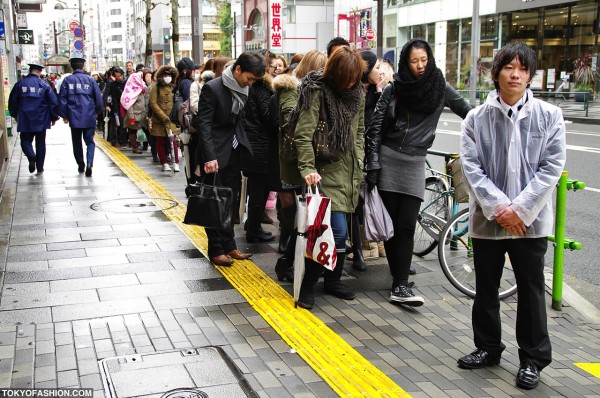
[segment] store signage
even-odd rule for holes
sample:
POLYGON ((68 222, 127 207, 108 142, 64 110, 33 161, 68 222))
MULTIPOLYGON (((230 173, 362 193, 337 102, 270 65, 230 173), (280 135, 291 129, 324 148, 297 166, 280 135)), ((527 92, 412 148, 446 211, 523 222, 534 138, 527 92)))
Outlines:
POLYGON ((269 3, 269 49, 279 53, 283 52, 283 0, 270 0, 269 3))

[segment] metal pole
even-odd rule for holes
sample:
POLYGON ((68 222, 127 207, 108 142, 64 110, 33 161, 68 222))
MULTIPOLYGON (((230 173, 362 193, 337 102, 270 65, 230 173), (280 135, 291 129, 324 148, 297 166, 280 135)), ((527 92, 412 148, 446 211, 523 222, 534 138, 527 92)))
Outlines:
POLYGON ((477 66, 480 53, 480 34, 479 11, 479 0, 473 0, 473 14, 472 18, 471 41, 471 58, 470 81, 470 101, 472 106, 476 105, 477 76, 477 66))
POLYGON ((58 41, 57 37, 58 35, 56 31, 56 21, 53 21, 53 26, 54 44, 54 52, 56 56, 58 53, 58 41))
POLYGON ((203 39, 202 41, 203 36, 202 5, 202 0, 192 0, 191 5, 192 31, 192 57, 195 62, 200 64, 204 64, 203 39))
POLYGON ((567 183, 568 171, 563 171, 558 183, 556 198, 555 234, 554 243, 555 244, 554 251, 553 281, 552 298, 552 308, 558 311, 562 309, 562 289, 563 279, 564 257, 564 243, 565 235, 566 213, 566 205, 567 183))
MULTIPOLYGON (((80 26, 84 33, 83 38, 85 41, 85 29, 83 21, 83 17, 82 0, 79 0, 78 2, 78 6, 79 20, 80 26)), ((84 54, 84 58, 85 58, 85 54, 83 49, 82 52, 84 54)))
POLYGON ((378 58, 383 59, 383 44, 384 46, 383 39, 383 0, 377 0, 377 32, 376 39, 377 43, 376 48, 376 54, 378 58))
POLYGON ((237 24, 237 14, 235 11, 233 14, 233 58, 236 59, 237 57, 237 42, 236 38, 237 24))

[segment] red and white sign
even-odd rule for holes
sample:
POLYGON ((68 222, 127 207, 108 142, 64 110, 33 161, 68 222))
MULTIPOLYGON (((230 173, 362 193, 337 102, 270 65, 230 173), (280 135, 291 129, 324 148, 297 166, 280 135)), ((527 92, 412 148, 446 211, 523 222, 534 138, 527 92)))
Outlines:
POLYGON ((269 9, 268 13, 269 17, 269 49, 275 52, 279 53, 283 52, 283 20, 282 16, 283 8, 283 0, 269 0, 269 9))
POLYGON ((376 33, 374 29, 372 28, 368 28, 365 33, 365 38, 368 40, 374 40, 375 38, 376 33))
POLYGON ((71 31, 73 31, 80 26, 78 21, 73 20, 69 22, 68 27, 71 31))

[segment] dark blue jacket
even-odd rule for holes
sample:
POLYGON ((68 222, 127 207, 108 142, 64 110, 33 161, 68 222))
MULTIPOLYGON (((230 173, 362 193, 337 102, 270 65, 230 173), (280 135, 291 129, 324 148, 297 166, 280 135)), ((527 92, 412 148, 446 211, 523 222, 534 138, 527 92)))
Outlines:
POLYGON ((31 73, 24 78, 17 82, 10 93, 8 108, 11 116, 17 119, 19 132, 41 132, 50 128, 52 122, 57 120, 59 116, 58 101, 56 96, 50 85, 45 82, 36 75, 31 73))
POLYGON ((87 75, 81 70, 75 70, 73 74, 65 78, 62 82, 59 94, 59 115, 63 118, 67 119, 71 128, 89 128, 95 126, 97 115, 103 111, 103 105, 102 96, 100 91, 98 85, 93 78, 87 75))

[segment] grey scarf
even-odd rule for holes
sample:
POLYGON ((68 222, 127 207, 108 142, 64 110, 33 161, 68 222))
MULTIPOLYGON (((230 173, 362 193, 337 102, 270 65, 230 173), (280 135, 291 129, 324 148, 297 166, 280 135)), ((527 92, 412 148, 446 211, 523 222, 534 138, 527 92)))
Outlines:
POLYGON ((222 75, 222 79, 224 86, 228 88, 233 96, 232 113, 238 116, 243 109, 248 96, 249 86, 243 88, 239 86, 239 85, 233 76, 233 65, 223 71, 222 75))

